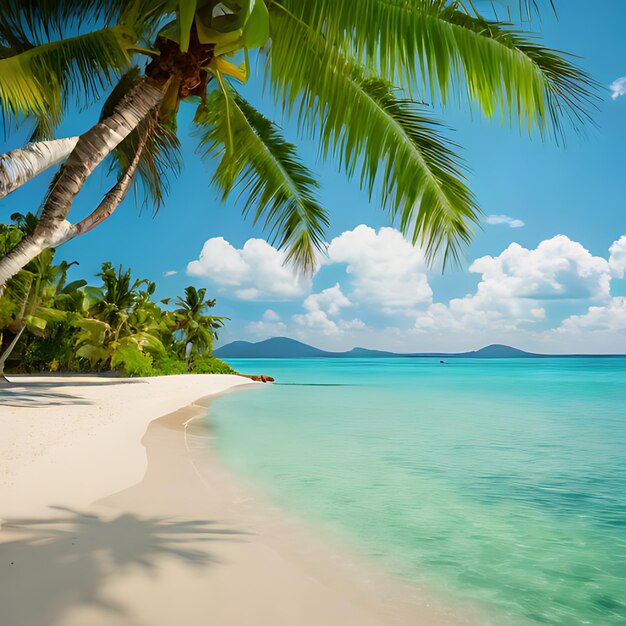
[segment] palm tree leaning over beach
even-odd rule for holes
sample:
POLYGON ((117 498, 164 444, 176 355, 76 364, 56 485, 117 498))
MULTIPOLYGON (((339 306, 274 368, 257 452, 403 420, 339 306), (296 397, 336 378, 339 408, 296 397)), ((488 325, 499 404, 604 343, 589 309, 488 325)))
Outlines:
MULTIPOLYGON (((439 250, 453 259, 469 240, 480 213, 473 194, 468 190, 455 146, 447 141, 428 103, 466 100, 489 117, 499 114, 541 134, 560 133, 567 117, 577 125, 586 121, 594 99, 594 82, 564 55, 543 46, 536 37, 500 20, 483 18, 472 1, 446 0, 193 0, 0 0, 0 106, 8 126, 34 122, 34 140, 51 139, 70 101, 92 106, 109 91, 99 123, 79 136, 36 145, 0 157, 0 194, 5 195, 50 165, 63 161, 43 201, 37 228, 0 259, 0 286, 44 249, 57 246, 97 226, 114 211, 135 179, 140 179, 157 210, 167 190, 167 175, 180 166, 176 121, 181 102, 193 103, 200 155, 218 161, 213 181, 225 198, 238 186, 243 192, 244 211, 265 227, 272 242, 286 252, 286 258, 305 271, 313 268, 330 217, 317 199, 317 182, 275 123, 260 114, 237 91, 237 85, 257 76, 250 69, 250 53, 264 66, 261 79, 276 99, 278 109, 297 119, 300 131, 318 138, 323 156, 334 156, 348 176, 357 176, 369 194, 380 194, 380 202, 414 243, 422 245, 430 261, 439 250), (88 177, 107 158, 119 172, 116 184, 90 215, 73 224, 67 219, 73 202, 88 177)), ((524 0, 521 12, 534 13, 539 0, 524 0)))

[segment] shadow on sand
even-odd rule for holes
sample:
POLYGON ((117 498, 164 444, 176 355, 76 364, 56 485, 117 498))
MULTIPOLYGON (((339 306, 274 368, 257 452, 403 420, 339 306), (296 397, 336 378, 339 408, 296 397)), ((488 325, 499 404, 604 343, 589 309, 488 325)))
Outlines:
POLYGON ((108 378, 100 380, 89 379, 81 380, 65 380, 61 378, 52 382, 43 380, 39 381, 30 379, 25 381, 18 377, 0 385, 0 406, 23 407, 37 408, 42 407, 72 405, 89 405, 93 403, 81 396, 60 391, 66 387, 88 387, 103 386, 115 384, 142 384, 143 381, 127 380, 115 378, 108 378))
POLYGON ((123 607, 107 599, 102 587, 108 579, 130 568, 140 568, 155 573, 162 559, 174 559, 190 567, 200 567, 216 562, 207 547, 212 541, 237 541, 240 532, 219 527, 209 520, 171 520, 160 518, 144 518, 127 512, 109 519, 97 515, 81 513, 67 508, 54 507, 63 515, 50 519, 26 519, 5 521, 2 527, 0 549, 0 621, 8 626, 62 626, 69 611, 78 607, 91 606, 114 617, 132 620, 123 607))

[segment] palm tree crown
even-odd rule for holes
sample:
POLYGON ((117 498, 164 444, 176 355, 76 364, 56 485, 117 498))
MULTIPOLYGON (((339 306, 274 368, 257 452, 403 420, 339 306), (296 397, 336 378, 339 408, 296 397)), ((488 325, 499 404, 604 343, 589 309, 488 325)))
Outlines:
POLYGON ((179 352, 191 359, 196 355, 211 354, 214 340, 218 338, 217 331, 223 327, 225 318, 211 315, 207 315, 207 311, 216 305, 215 299, 205 299, 206 289, 197 289, 192 286, 185 288, 185 296, 176 298, 177 308, 173 311, 172 316, 174 323, 174 334, 178 340, 179 352))

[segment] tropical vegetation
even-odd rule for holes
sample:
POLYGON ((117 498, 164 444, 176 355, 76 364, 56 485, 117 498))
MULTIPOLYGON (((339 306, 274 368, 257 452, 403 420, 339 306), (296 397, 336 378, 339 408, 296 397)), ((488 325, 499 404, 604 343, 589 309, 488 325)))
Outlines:
MULTIPOLYGON (((68 272, 75 263, 54 263, 54 250, 43 251, 7 282, 5 292, 0 301, 0 377, 5 370, 15 372, 60 371, 103 371, 116 370, 127 376, 144 376, 187 373, 235 373, 229 366, 211 355, 213 343, 226 318, 210 315, 216 300, 206 299, 206 290, 187 287, 183 296, 176 299, 173 308, 168 300, 154 301, 155 283, 144 279, 133 279, 131 271, 105 262, 96 277, 100 280, 91 286, 84 280, 68 281, 68 272)), ((38 222, 32 214, 24 216, 15 214, 11 225, 0 225, 0 251, 17 243, 31 232, 38 222)))
MULTIPOLYGON (((0 198, 51 166, 62 163, 42 203, 34 228, 3 252, 0 262, 0 286, 42 253, 98 226, 112 214, 136 181, 155 212, 164 203, 170 178, 181 166, 177 119, 182 102, 194 107, 198 154, 217 163, 212 182, 225 198, 240 192, 244 213, 265 227, 270 238, 299 269, 311 270, 323 245, 329 214, 319 201, 317 180, 279 128, 242 96, 241 83, 258 79, 275 99, 277 111, 296 121, 301 134, 318 139, 322 157, 331 157, 381 204, 413 243, 422 245, 428 257, 455 258, 481 218, 476 199, 468 187, 457 147, 447 139, 445 129, 433 114, 434 103, 466 102, 490 118, 497 116, 543 135, 560 134, 569 119, 578 127, 587 120, 594 101, 594 83, 567 55, 544 46, 533 31, 541 0, 519 0, 519 15, 526 28, 511 24, 506 1, 435 0, 0 0, 0 106, 7 130, 32 125, 32 144, 0 156, 0 198), (76 196, 97 167, 107 160, 118 180, 88 216, 78 222, 68 220, 76 196), (54 138, 67 111, 98 106, 101 120, 78 137, 54 138), (492 9, 504 5, 504 14, 492 9)), ((140 281, 133 290, 133 305, 121 315, 106 299, 107 281, 127 281, 108 266, 101 273, 103 300, 89 305, 96 322, 85 321, 80 331, 82 356, 98 365, 152 335, 150 285, 140 281)), ((31 287, 15 328, 45 319, 46 313, 31 302, 45 283, 47 297, 73 296, 60 271, 31 287)), ((178 333, 194 333, 193 316, 199 315, 195 295, 180 306, 178 333)), ((154 359, 147 346, 140 354, 154 359)), ((197 345, 207 340, 196 334, 197 345)))

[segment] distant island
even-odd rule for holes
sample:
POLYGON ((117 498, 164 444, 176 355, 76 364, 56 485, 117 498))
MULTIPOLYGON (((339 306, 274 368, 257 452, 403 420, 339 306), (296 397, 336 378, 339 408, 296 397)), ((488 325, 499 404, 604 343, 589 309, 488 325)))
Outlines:
POLYGON ((492 344, 475 351, 456 353, 435 352, 429 353, 400 353, 356 347, 348 351, 342 352, 336 352, 326 351, 287 337, 274 337, 259 342, 235 341, 220 347, 214 351, 214 355, 223 359, 234 358, 414 358, 421 357, 442 358, 480 358, 484 359, 513 358, 585 357, 619 357, 625 355, 611 354, 606 355, 578 354, 568 354, 552 355, 527 352, 510 346, 499 344, 492 344))
POLYGON ((547 356, 523 351, 510 346, 495 344, 487 346, 476 351, 460 353, 399 353, 355 347, 351 350, 343 352, 336 352, 326 351, 287 337, 275 337, 260 342, 234 341, 215 350, 214 355, 220 358, 383 358, 408 358, 413 357, 454 358, 539 358, 547 356))

